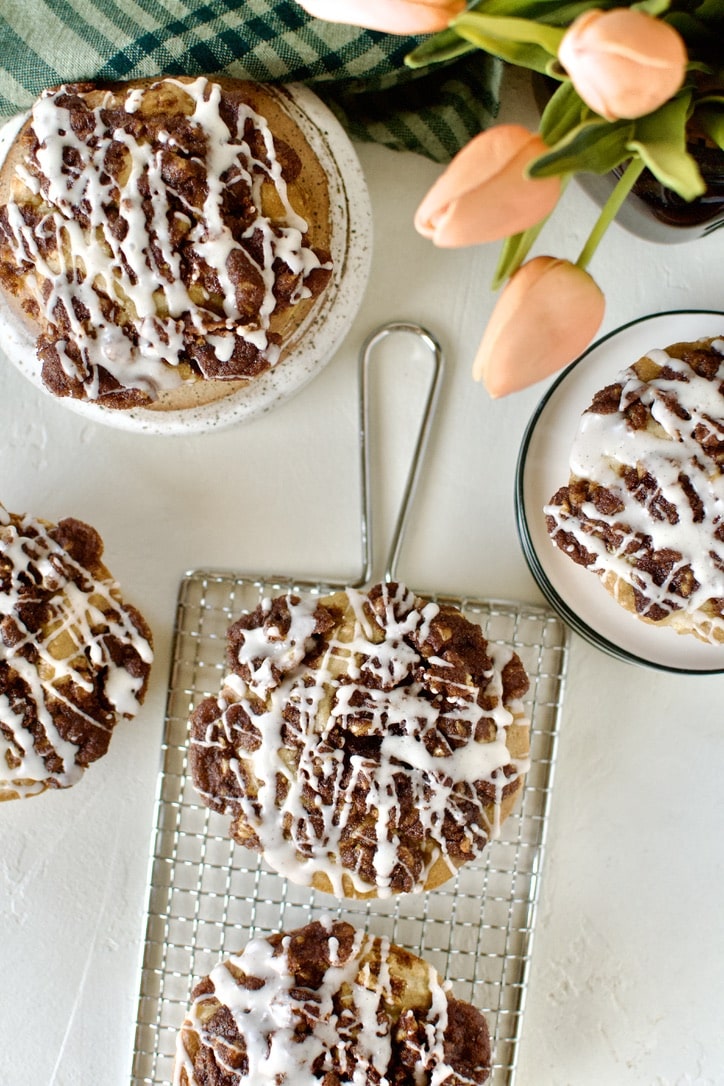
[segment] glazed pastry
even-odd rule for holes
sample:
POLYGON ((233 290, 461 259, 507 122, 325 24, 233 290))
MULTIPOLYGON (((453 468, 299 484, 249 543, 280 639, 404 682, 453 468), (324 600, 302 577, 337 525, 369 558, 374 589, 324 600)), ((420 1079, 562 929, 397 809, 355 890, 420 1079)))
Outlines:
POLYGON ((480 627, 452 606, 425 601, 399 584, 379 584, 366 593, 351 588, 319 600, 288 595, 264 601, 228 629, 228 670, 220 696, 206 698, 191 715, 190 766, 196 790, 213 810, 232 814, 231 834, 239 843, 261 851, 271 867, 295 882, 346 897, 384 896, 433 888, 450 878, 464 862, 477 858, 510 811, 523 785, 528 763, 529 728, 520 700, 529 685, 521 660, 511 649, 486 642, 480 627))
POLYGON ((175 1086, 234 1086, 249 1082, 258 1086, 363 1084, 477 1086, 487 1081, 491 1066, 491 1045, 486 1019, 475 1007, 453 997, 429 963, 384 939, 361 933, 343 921, 321 920, 292 932, 251 940, 242 952, 221 962, 193 990, 191 1007, 179 1034, 173 1082, 175 1086))
POLYGON ((68 84, 43 93, 10 148, 0 174, 0 289, 11 315, 35 337, 43 384, 51 393, 123 409, 140 405, 172 410, 227 396, 276 364, 303 331, 304 322, 331 277, 329 192, 325 171, 286 106, 282 90, 253 83, 200 76, 101 84, 68 84))
POLYGON ((618 603, 641 620, 713 643, 724 640, 724 338, 713 338, 653 350, 617 376, 614 382, 598 392, 582 418, 570 457, 571 477, 544 509, 548 533, 558 549, 596 575, 618 603))
POLYGON ((122 601, 118 588, 102 561, 103 543, 95 529, 70 517, 55 525, 24 515, 10 514, 0 505, 0 801, 36 795, 50 788, 66 788, 76 783, 88 765, 107 753, 113 728, 121 717, 132 718, 144 700, 152 658, 151 633, 138 611, 122 601))

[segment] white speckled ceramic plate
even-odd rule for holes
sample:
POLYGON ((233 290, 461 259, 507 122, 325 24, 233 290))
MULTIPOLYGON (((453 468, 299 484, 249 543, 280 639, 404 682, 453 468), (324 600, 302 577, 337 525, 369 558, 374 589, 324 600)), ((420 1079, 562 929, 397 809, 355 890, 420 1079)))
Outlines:
MULTIPOLYGON (((332 281, 297 332, 291 349, 280 362, 245 387, 218 401, 182 410, 157 411, 147 408, 120 410, 64 397, 57 401, 91 420, 118 428, 151 434, 186 434, 219 429, 263 413, 296 393, 327 365, 342 342, 361 304, 368 278, 372 244, 371 208, 365 180, 351 141, 332 113, 310 89, 298 83, 275 87, 287 111, 302 128, 310 144, 324 166, 330 182, 330 202, 333 212, 331 251, 334 267, 332 281)), ((7 307, 0 302, 0 322, 2 326, 2 352, 34 385, 51 396, 43 386, 32 337, 11 320, 7 307)), ((22 118, 12 119, 0 134, 0 160, 10 141, 22 118)))
POLYGON ((614 380, 619 371, 653 348, 664 348, 673 343, 724 334, 724 312, 688 310, 649 315, 624 326, 598 341, 560 376, 545 395, 529 423, 520 451, 516 483, 516 511, 519 534, 526 560, 542 592, 563 619, 580 635, 607 653, 625 661, 667 671, 693 674, 724 671, 724 647, 708 645, 692 637, 644 623, 615 603, 594 575, 575 563, 556 548, 547 535, 543 508, 558 488, 569 481, 569 451, 582 413, 588 406, 594 393, 614 380))

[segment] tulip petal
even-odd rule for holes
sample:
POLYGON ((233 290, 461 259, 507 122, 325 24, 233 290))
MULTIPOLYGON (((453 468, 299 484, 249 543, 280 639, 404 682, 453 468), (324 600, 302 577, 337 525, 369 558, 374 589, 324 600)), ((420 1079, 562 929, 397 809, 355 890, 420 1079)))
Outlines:
POLYGON ((635 119, 654 111, 670 99, 680 88, 685 78, 687 59, 686 45, 674 27, 641 11, 627 8, 616 8, 606 11, 592 9, 575 19, 564 36, 558 51, 558 58, 582 100, 594 111, 608 120, 635 119))
POLYGON ((414 221, 417 231, 441 247, 455 247, 490 242, 521 232, 546 217, 552 210, 560 195, 560 179, 556 177, 532 180, 525 176, 529 163, 549 149, 540 136, 519 125, 497 125, 475 136, 455 157, 427 194, 417 209, 414 221))
POLYGON ((588 273, 570 262, 547 256, 539 256, 521 266, 511 278, 501 294, 486 329, 473 365, 473 378, 483 381, 491 397, 496 398, 518 391, 547 377, 578 357, 594 337, 603 319, 605 308, 604 295, 588 273))
POLYGON ((465 9, 465 0, 297 0, 308 14, 327 21, 363 27, 369 29, 396 34, 411 35, 434 33, 447 28, 451 20, 465 9))

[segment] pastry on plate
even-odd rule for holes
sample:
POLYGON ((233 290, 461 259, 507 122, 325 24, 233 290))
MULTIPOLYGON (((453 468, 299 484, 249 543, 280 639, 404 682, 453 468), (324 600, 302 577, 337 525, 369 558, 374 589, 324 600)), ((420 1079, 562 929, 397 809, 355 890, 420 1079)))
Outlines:
POLYGON ((572 560, 596 575, 618 604, 643 621, 712 643, 724 641, 724 338, 708 338, 652 350, 617 375, 609 385, 597 392, 583 416, 570 453, 570 479, 554 494, 544 510, 548 532, 554 544, 572 560))
POLYGON ((33 796, 52 788, 66 788, 76 783, 88 765, 105 754, 118 719, 134 717, 145 697, 152 658, 151 634, 141 614, 122 599, 118 587, 102 561, 103 541, 95 529, 71 517, 52 524, 33 517, 9 513, 0 505, 0 801, 33 796))
POLYGON ((193 989, 191 1006, 178 1036, 173 1086, 292 1084, 413 1084, 423 1086, 441 1083, 480 1086, 490 1077, 491 1047, 487 1020, 474 1006, 455 998, 429 963, 385 939, 362 933, 347 922, 322 919, 291 932, 251 940, 241 953, 225 958, 193 989))
POLYGON ((39 97, 9 148, 0 172, 0 296, 3 318, 29 332, 36 345, 40 378, 50 393, 121 410, 146 407, 161 411, 194 407, 229 395, 271 368, 292 348, 331 277, 331 210, 327 175, 279 88, 239 80, 172 77, 113 83, 75 83, 49 89, 39 97))
POLYGON ((253 612, 241 616, 228 630, 227 670, 220 695, 206 697, 191 715, 190 764, 194 785, 207 805, 232 816, 231 836, 241 844, 262 852, 270 867, 295 882, 346 897, 370 897, 432 889, 450 878, 465 862, 476 859, 514 806, 528 768, 529 730, 521 700, 529 684, 521 659, 509 648, 487 642, 480 627, 452 605, 424 600, 399 583, 382 583, 365 592, 350 588, 322 598, 289 594, 262 601, 253 612))

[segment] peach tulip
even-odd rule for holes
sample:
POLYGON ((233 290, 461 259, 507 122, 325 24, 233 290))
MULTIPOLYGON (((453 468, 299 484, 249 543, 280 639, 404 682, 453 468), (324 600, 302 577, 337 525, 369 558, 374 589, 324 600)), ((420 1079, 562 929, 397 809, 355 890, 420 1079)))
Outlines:
POLYGON ((410 35, 433 33, 445 29, 451 20, 465 9, 466 0, 297 0, 310 15, 327 21, 359 26, 369 29, 395 34, 410 35))
POLYGON ((551 212, 561 194, 560 178, 530 179, 525 176, 526 167, 548 148, 540 136, 517 124, 497 125, 478 134, 458 153, 421 202, 413 221, 418 232, 441 247, 453 247, 490 242, 518 233, 539 222, 551 212))
POLYGON ((677 92, 685 78, 687 59, 686 45, 680 35, 672 26, 641 11, 625 8, 616 8, 605 11, 594 9, 579 16, 565 33, 558 51, 558 58, 582 100, 593 110, 607 120, 632 119, 643 116, 659 108, 677 92))
POLYGON ((484 383, 491 397, 497 398, 522 389, 548 376, 575 359, 592 340, 602 321, 605 308, 604 295, 588 272, 568 261, 548 256, 538 256, 520 267, 507 283, 488 323, 474 362, 473 376, 484 383))

